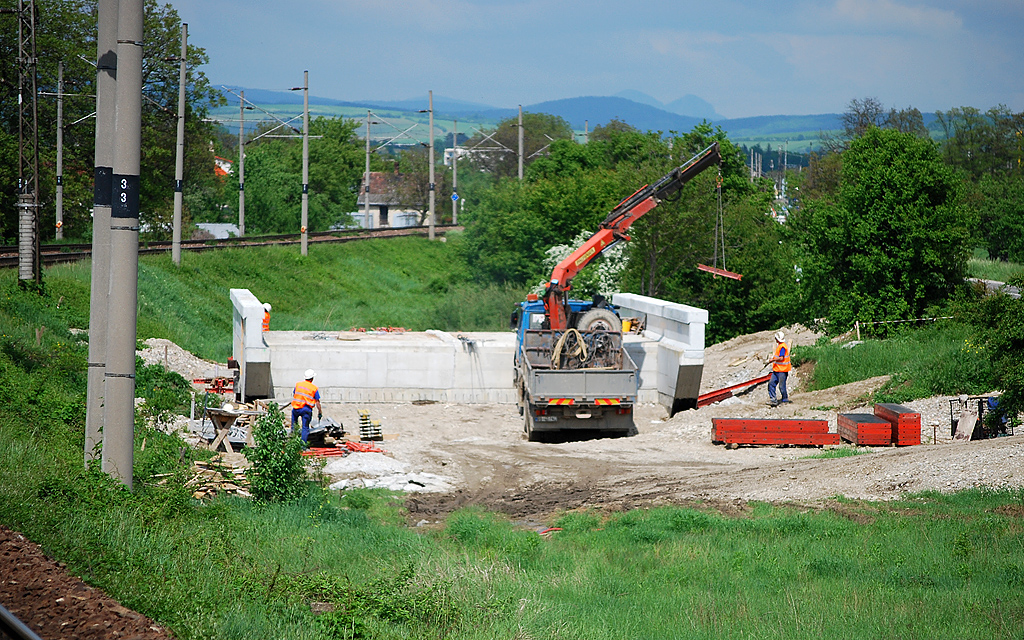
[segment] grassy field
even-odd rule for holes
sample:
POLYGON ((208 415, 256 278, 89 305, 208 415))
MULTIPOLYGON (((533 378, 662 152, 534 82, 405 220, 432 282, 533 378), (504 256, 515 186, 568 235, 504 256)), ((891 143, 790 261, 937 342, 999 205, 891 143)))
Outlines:
MULTIPOLYGON (((447 243, 430 242, 422 238, 401 238, 341 244, 311 244, 304 258, 297 247, 246 248, 183 254, 182 267, 174 267, 169 255, 141 256, 139 267, 139 311, 138 330, 140 338, 164 337, 203 357, 223 362, 230 354, 232 311, 229 295, 230 288, 248 288, 259 300, 273 304, 272 328, 276 330, 341 330, 357 327, 400 326, 412 330, 505 330, 512 307, 527 293, 517 288, 478 284, 471 279, 457 250, 457 238, 447 243)), ((88 328, 90 262, 47 268, 45 279, 52 297, 64 297, 67 307, 74 310, 73 327, 88 328)), ((0 276, 13 278, 12 271, 0 276)))
POLYGON ((864 343, 848 349, 841 344, 802 347, 794 350, 793 360, 796 365, 814 361, 814 370, 807 390, 818 390, 882 375, 891 375, 892 379, 875 394, 875 400, 881 402, 904 402, 934 395, 980 394, 991 391, 987 385, 991 365, 989 356, 978 342, 971 327, 953 322, 939 322, 914 330, 909 330, 886 340, 865 339, 864 343))
POLYGON ((1024 275, 1024 265, 1018 263, 995 260, 984 258, 976 257, 969 260, 968 267, 970 275, 973 277, 1001 282, 1006 282, 1015 277, 1019 277, 1024 275))
MULTIPOLYGON (((330 492, 311 481, 303 498, 287 504, 257 504, 234 496, 198 503, 183 486, 193 459, 210 456, 137 422, 133 492, 82 465, 86 344, 67 329, 88 323, 88 271, 83 265, 48 269, 46 296, 19 290, 13 270, 0 274, 0 458, 0 523, 23 532, 71 570, 126 605, 168 625, 181 640, 398 639, 811 638, 1021 638, 1024 610, 1024 492, 974 490, 953 495, 922 494, 882 504, 837 499, 823 509, 748 503, 738 516, 724 516, 709 505, 640 509, 619 513, 588 511, 553 514, 543 522, 520 523, 477 509, 464 509, 421 527, 409 526, 401 498, 384 492, 330 492), (310 609, 313 602, 329 603, 335 611, 317 616, 310 609)), ((275 305, 275 328, 346 328, 351 325, 402 324, 416 329, 455 321, 504 324, 508 305, 520 292, 480 288, 464 274, 449 246, 406 240, 312 248, 305 260, 293 248, 185 255, 185 266, 177 270, 166 257, 144 258, 140 266, 140 329, 175 340, 211 357, 223 357, 230 319, 227 289, 244 285, 275 305)), ((968 329, 950 323, 845 350, 830 346, 798 350, 815 359, 823 381, 901 371, 909 383, 894 390, 926 389, 953 376, 970 379, 972 373, 942 366, 979 366, 968 329), (830 359, 862 359, 853 373, 831 372, 830 359)), ((139 391, 156 394, 168 382, 158 380, 139 391)))

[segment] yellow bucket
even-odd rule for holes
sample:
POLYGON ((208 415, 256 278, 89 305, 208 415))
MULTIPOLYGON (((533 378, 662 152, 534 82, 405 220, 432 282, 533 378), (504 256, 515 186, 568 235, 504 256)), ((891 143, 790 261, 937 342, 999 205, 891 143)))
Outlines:
POLYGON ((622 333, 627 333, 630 331, 632 324, 630 320, 626 319, 622 321, 622 333))

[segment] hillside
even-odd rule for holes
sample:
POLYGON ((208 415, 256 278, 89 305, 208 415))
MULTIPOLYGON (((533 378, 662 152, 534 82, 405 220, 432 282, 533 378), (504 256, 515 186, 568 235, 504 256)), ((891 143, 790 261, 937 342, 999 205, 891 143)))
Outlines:
MULTIPOLYGON (((509 310, 526 292, 494 285, 483 287, 471 281, 460 256, 457 239, 442 244, 417 237, 312 246, 304 259, 295 247, 260 247, 185 254, 181 268, 173 266, 169 255, 141 256, 139 266, 139 338, 165 337, 202 357, 223 363, 230 354, 232 312, 229 297, 230 288, 246 288, 273 306, 273 328, 284 330, 297 329, 338 330, 356 327, 399 326, 412 330, 440 329, 491 330, 506 328, 509 310)), ((71 327, 87 329, 90 262, 50 267, 46 274, 47 287, 68 301, 71 327)), ((3 276, 14 278, 10 270, 3 276)))

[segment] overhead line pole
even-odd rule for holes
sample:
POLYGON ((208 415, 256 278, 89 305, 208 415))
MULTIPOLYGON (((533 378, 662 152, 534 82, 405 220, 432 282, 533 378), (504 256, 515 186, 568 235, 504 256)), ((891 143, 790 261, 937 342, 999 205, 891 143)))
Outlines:
POLYGON ((308 89, 308 69, 304 73, 304 81, 303 90, 304 94, 303 133, 302 184, 301 207, 301 255, 306 256, 308 252, 308 176, 309 132, 308 89))
POLYGON ((98 11, 95 152, 93 225, 91 256, 90 316, 87 373, 87 390, 84 453, 86 465, 99 458, 103 437, 105 368, 107 360, 107 316, 110 279, 110 232, 113 160, 113 142, 116 113, 118 0, 98 0, 98 11))
POLYGON ((135 357, 137 326, 138 253, 141 137, 143 19, 143 0, 120 0, 118 10, 117 50, 118 68, 116 132, 114 140, 113 184, 110 229, 111 258, 108 303, 109 335, 105 385, 106 406, 103 433, 102 467, 104 472, 118 479, 131 489, 133 480, 135 357))
POLYGON ((429 93, 429 171, 429 221, 428 236, 429 240, 435 240, 435 178, 434 155, 434 116, 432 90, 429 93))
POLYGON ((453 225, 457 224, 459 198, 457 192, 457 165, 458 159, 457 128, 457 120, 453 120, 453 143, 452 166, 453 175, 452 220, 453 225))
POLYGON ((370 202, 371 184, 370 159, 371 111, 367 110, 366 126, 365 159, 364 188, 364 227, 373 229, 374 225, 370 215, 370 202))
POLYGON ((18 57, 19 79, 18 109, 19 121, 19 177, 17 206, 19 211, 19 284, 23 285, 32 280, 38 291, 42 285, 39 228, 38 146, 37 75, 35 2, 19 0, 17 9, 18 19, 18 57))
POLYGON ((518 178, 521 182, 523 178, 524 148, 524 141, 523 118, 522 106, 519 104, 518 117, 518 178))
POLYGON ((182 23, 181 48, 179 63, 179 83, 175 175, 172 247, 172 260, 175 265, 181 265, 182 206, 183 194, 183 166, 184 144, 186 82, 187 48, 187 39, 188 27, 187 23, 182 23))
POLYGON ((55 236, 57 240, 63 240, 63 94, 63 62, 59 61, 58 66, 57 101, 56 152, 56 191, 55 204, 56 208, 55 223, 55 236))
POLYGON ((245 152, 244 147, 244 118, 245 104, 244 91, 240 91, 240 111, 239 128, 238 147, 239 151, 238 166, 239 192, 238 219, 239 235, 244 236, 245 195, 244 188, 244 156, 245 152))

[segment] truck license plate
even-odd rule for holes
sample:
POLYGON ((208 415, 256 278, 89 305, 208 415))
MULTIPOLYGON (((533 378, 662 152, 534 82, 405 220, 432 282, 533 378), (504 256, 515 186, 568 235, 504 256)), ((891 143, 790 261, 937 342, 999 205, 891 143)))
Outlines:
POLYGON ((539 416, 535 418, 537 422, 555 422, 559 419, 557 416, 539 416))

